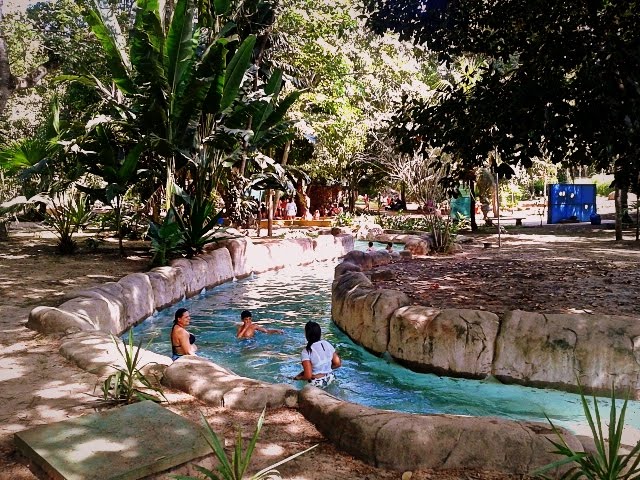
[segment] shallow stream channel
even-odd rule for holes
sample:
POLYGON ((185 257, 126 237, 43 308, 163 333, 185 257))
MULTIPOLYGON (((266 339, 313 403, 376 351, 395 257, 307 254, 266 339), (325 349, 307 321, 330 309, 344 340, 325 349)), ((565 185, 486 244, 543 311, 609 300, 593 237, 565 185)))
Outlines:
MULTIPOLYGON (((336 373, 336 381, 325 390, 344 400, 382 409, 425 414, 441 413, 476 416, 495 416, 517 420, 532 420, 546 423, 545 414, 555 423, 578 433, 586 433, 586 421, 579 396, 559 391, 501 384, 494 380, 470 380, 415 373, 385 358, 374 356, 353 342, 331 322, 331 286, 335 266, 334 262, 320 262, 309 266, 295 267, 269 272, 221 285, 158 313, 134 328, 136 342, 143 338, 143 347, 150 340, 149 349, 171 357, 170 334, 175 310, 180 307, 189 308, 191 315, 191 324, 187 329, 197 337, 198 354, 242 376, 274 383, 287 383, 302 388, 305 382, 291 380, 301 369, 300 354, 305 345, 304 324, 311 319, 322 326, 323 338, 334 344, 342 359, 343 365, 336 373), (236 327, 240 322, 240 312, 246 309, 252 312, 254 322, 268 328, 283 329, 285 334, 268 334, 257 332, 254 339, 240 340, 235 338, 236 327)), ((625 424, 635 430, 640 429, 640 402, 629 402, 625 424)), ((610 400, 598 398, 602 416, 608 418, 610 400)), ((357 242, 357 248, 365 250, 367 243, 357 242)))

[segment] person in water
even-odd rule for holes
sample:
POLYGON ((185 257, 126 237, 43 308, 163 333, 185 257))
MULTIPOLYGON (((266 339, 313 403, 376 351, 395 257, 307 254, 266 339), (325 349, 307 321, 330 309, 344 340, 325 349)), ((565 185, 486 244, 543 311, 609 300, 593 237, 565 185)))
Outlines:
POLYGON ((299 380, 306 380, 314 386, 323 387, 332 383, 335 378, 333 371, 341 366, 341 359, 333 346, 328 342, 321 339, 321 329, 318 323, 310 321, 305 324, 305 335, 307 342, 306 348, 302 350, 301 359, 303 370, 292 379, 299 380))
POLYGON ((189 333, 186 329, 190 322, 190 312, 185 308, 179 308, 175 313, 174 322, 170 336, 172 348, 172 360, 176 360, 182 356, 187 355, 195 355, 197 348, 195 344, 196 338, 194 335, 189 333))
POLYGON ((241 317, 242 323, 237 327, 237 331, 236 338, 242 339, 253 338, 256 331, 257 331, 269 334, 282 334, 285 332, 279 329, 268 329, 256 324, 252 323, 252 316, 251 311, 245 310, 241 312, 241 317))

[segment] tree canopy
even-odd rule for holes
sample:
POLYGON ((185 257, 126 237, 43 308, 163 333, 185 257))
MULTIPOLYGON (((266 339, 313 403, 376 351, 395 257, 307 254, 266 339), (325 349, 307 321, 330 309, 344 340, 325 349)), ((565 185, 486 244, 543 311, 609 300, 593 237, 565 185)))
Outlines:
POLYGON ((448 168, 451 187, 471 169, 484 164, 492 153, 497 152, 502 164, 493 166, 504 176, 511 176, 513 164, 530 167, 534 158, 546 158, 561 164, 588 164, 615 171, 617 186, 624 187, 635 183, 638 177, 640 145, 640 5, 637 1, 619 0, 582 0, 571 2, 560 0, 437 0, 366 0, 370 26, 380 33, 390 29, 399 33, 401 39, 410 39, 417 44, 424 44, 437 53, 445 65, 461 55, 480 55, 487 61, 481 76, 470 85, 464 81, 448 89, 438 102, 409 99, 397 116, 395 133, 406 150, 424 150, 436 146, 456 160, 448 168))

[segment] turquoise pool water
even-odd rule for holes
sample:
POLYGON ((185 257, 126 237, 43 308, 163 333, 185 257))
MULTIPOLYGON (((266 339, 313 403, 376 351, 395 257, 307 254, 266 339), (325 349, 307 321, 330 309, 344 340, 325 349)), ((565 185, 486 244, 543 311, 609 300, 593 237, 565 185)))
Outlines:
MULTIPOLYGON (((190 332, 197 336, 198 354, 243 376, 276 383, 287 383, 302 387, 305 383, 289 379, 300 371, 300 353, 306 344, 303 327, 308 320, 318 321, 323 329, 323 337, 335 346, 343 360, 343 367, 337 371, 337 380, 326 389, 339 398, 377 408, 416 413, 444 413, 545 421, 544 412, 556 423, 571 428, 585 423, 579 396, 558 391, 506 385, 492 382, 449 378, 412 372, 392 362, 374 356, 352 342, 330 320, 330 290, 335 265, 330 261, 309 266, 288 268, 225 284, 159 313, 135 328, 136 338, 154 339, 150 349, 165 355, 171 356, 169 336, 175 310, 183 305, 191 311, 190 332), (285 331, 284 335, 256 333, 254 340, 236 340, 235 327, 240 321, 240 312, 245 309, 253 311, 253 320, 269 328, 279 328, 285 331)), ((640 402, 629 402, 626 424, 640 429, 640 402)), ((607 399, 599 399, 600 404, 608 415, 607 399)))

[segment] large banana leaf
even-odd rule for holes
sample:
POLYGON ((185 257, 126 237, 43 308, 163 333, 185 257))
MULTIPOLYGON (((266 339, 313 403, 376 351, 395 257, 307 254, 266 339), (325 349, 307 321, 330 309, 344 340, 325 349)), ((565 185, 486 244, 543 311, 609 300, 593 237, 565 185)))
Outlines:
POLYGON ((113 80, 120 90, 126 93, 131 93, 133 90, 133 83, 130 77, 131 65, 129 58, 124 49, 125 41, 120 31, 119 26, 117 21, 107 8, 103 8, 99 0, 94 0, 95 8, 89 10, 85 18, 90 27, 102 45, 113 80))
POLYGON ((220 106, 220 110, 224 110, 230 106, 237 97, 239 89, 251 59, 256 40, 256 35, 249 35, 242 43, 232 58, 227 67, 225 77, 224 87, 220 106))
POLYGON ((174 11, 172 20, 170 24, 165 43, 165 55, 164 59, 170 90, 173 93, 177 92, 185 76, 192 64, 198 36, 195 35, 194 22, 193 22, 195 10, 193 0, 178 0, 174 11))
POLYGON ((173 116, 173 127, 178 136, 177 146, 189 148, 193 145, 185 145, 189 140, 194 138, 194 133, 198 126, 202 112, 215 114, 219 112, 215 106, 220 104, 222 93, 227 54, 226 41, 220 39, 208 47, 197 67, 190 71, 182 89, 176 94, 173 116))

